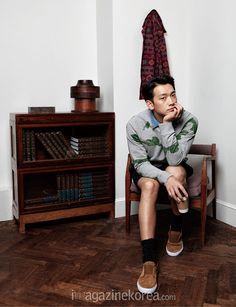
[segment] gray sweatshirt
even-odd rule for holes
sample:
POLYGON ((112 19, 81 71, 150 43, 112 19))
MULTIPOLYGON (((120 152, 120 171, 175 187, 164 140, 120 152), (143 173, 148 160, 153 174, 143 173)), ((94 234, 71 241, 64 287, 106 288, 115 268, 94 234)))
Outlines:
POLYGON ((154 116, 151 110, 147 109, 132 117, 129 121, 126 126, 128 146, 134 167, 141 176, 153 178, 157 179, 161 183, 165 184, 167 180, 171 175, 171 174, 158 168, 167 163, 169 165, 178 165, 182 162, 187 160, 187 155, 192 144, 197 130, 198 124, 197 118, 187 111, 184 110, 181 118, 173 122, 159 123, 154 116))

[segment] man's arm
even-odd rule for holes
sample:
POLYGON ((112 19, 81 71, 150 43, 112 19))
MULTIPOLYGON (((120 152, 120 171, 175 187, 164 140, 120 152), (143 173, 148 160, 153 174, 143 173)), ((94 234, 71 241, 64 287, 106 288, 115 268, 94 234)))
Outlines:
POLYGON ((129 150, 135 170, 142 176, 157 179, 160 183, 164 183, 165 184, 167 180, 170 176, 173 176, 171 174, 165 171, 163 171, 153 166, 150 162, 147 155, 146 151, 138 134, 138 129, 134 128, 135 124, 131 121, 129 121, 126 127, 128 146, 129 150))
MULTIPOLYGON (((192 144, 197 130, 198 125, 198 121, 194 116, 189 113, 184 112, 182 106, 177 103, 177 106, 174 111, 166 115, 163 120, 163 124, 160 125, 161 137, 164 147, 166 154, 166 159, 170 165, 178 165, 185 160, 192 144), (181 131, 177 135, 173 126, 173 121, 177 120, 182 117, 185 122, 181 131)), ((182 201, 188 196, 187 192, 184 186, 173 176, 167 180, 165 185, 169 195, 177 202, 182 201)))
MULTIPOLYGON (((198 124, 197 118, 192 115, 187 118, 185 123, 181 131, 177 135, 173 126, 173 120, 166 121, 159 125, 161 134, 161 141, 166 154, 166 158, 169 165, 178 165, 185 160, 192 144, 197 130, 198 124)), ((187 115, 183 113, 182 116, 187 115)))

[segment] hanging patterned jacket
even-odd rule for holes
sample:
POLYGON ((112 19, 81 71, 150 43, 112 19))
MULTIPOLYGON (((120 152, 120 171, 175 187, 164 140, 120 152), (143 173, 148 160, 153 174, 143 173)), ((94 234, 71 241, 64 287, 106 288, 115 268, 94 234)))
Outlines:
POLYGON ((143 41, 143 47, 141 65, 141 77, 140 94, 139 99, 143 99, 142 92, 142 88, 145 83, 154 77, 166 75, 170 75, 167 54, 165 39, 164 34, 166 31, 163 25, 161 18, 156 10, 152 10, 147 16, 144 21, 142 29, 143 41))

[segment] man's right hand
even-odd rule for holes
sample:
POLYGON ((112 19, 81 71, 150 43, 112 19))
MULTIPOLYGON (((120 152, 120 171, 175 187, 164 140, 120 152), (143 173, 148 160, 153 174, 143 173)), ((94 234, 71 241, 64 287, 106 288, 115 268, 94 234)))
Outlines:
POLYGON ((178 203, 186 200, 187 197, 188 199, 188 194, 186 190, 182 184, 173 176, 170 176, 167 181, 165 185, 168 193, 171 198, 172 198, 178 203))

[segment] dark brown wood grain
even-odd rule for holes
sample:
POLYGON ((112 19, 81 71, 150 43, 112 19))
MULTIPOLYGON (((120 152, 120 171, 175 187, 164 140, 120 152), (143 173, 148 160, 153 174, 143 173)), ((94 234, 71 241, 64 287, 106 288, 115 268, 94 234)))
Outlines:
POLYGON ((80 217, 68 220, 45 222, 28 225, 27 232, 24 236, 19 233, 16 224, 12 221, 0 223, 0 306, 146 306, 236 306, 236 229, 219 221, 209 218, 207 224, 208 235, 205 245, 202 249, 198 237, 198 232, 200 223, 199 212, 192 210, 184 216, 184 251, 177 257, 169 257, 166 253, 165 248, 170 220, 170 209, 157 212, 157 244, 159 263, 158 290, 159 300, 157 300, 157 291, 153 298, 142 297, 137 293, 136 282, 142 269, 142 257, 137 217, 132 215, 131 220, 132 233, 127 234, 125 230, 125 218, 109 220, 103 215, 87 217, 80 217))

